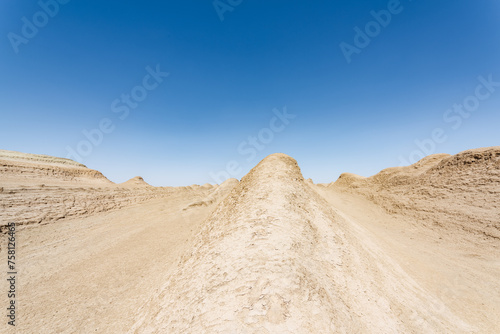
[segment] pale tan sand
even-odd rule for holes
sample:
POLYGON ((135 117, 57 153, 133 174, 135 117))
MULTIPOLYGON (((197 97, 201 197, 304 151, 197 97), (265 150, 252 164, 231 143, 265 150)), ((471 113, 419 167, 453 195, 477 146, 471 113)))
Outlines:
MULTIPOLYGON (((116 186, 98 172, 64 159, 0 151, 0 188, 1 224, 18 221, 19 304, 17 333, 403 333, 500 333, 500 242, 499 237, 500 147, 465 151, 456 156, 438 155, 428 157, 413 166, 387 169, 369 179, 346 173, 331 185, 314 185, 311 180, 305 181, 295 160, 283 154, 270 155, 240 181, 232 179, 219 186, 153 187, 137 177, 116 186)), ((2 238, 0 256, 5 259, 6 238, 2 238)), ((4 306, 6 295, 1 293, 0 301, 4 306)), ((5 292, 8 285, 3 281, 0 287, 5 292)), ((3 322, 0 331, 9 330, 3 322)))

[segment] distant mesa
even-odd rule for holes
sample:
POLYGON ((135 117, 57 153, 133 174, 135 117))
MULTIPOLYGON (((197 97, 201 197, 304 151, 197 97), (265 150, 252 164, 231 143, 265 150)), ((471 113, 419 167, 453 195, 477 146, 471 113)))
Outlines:
POLYGON ((149 187, 152 186, 148 184, 142 177, 138 176, 135 177, 127 181, 120 184, 120 185, 129 186, 145 186, 149 187))
POLYGON ((95 186, 107 186, 114 184, 100 172, 88 168, 82 164, 69 159, 54 157, 46 155, 31 154, 5 150, 0 150, 0 169, 2 176, 2 181, 6 184, 29 184, 35 182, 47 185, 58 185, 87 184, 95 186))

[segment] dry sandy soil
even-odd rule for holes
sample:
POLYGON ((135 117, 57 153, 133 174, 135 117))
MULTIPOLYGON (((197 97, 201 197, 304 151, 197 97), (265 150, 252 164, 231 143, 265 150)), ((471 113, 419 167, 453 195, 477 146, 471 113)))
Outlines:
MULTIPOLYGON (((500 146, 467 151, 454 155, 433 155, 409 167, 389 168, 369 178, 344 173, 332 184, 316 184, 304 179, 296 160, 284 154, 274 154, 263 160, 240 181, 231 179, 219 186, 151 187, 139 176, 121 184, 113 184, 100 173, 70 160, 0 150, 0 227, 12 221, 17 223, 17 317, 15 330, 7 325, 7 316, 0 324, 0 333, 37 333, 500 333, 500 146)), ((7 281, 2 278, 0 304, 7 306, 7 281)), ((0 234, 0 257, 6 261, 6 234, 0 234)))

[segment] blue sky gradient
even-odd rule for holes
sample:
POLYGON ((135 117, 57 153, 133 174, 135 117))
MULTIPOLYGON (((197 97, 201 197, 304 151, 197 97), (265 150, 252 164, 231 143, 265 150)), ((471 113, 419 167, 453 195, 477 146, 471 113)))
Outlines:
MULTIPOLYGON (((68 157, 68 146, 76 151, 81 141, 89 141, 82 132, 96 130, 103 119, 109 119, 113 130, 103 134, 88 154, 81 154, 81 162, 102 172, 115 183, 139 175, 155 186, 215 183, 226 175, 239 178, 268 154, 282 151, 297 159, 305 177, 318 182, 332 182, 344 171, 369 176, 384 168, 408 163, 426 153, 455 153, 472 148, 500 145, 500 86, 485 87, 480 79, 500 82, 500 3, 496 0, 439 2, 427 0, 375 1, 218 1, 231 9, 219 15, 212 1, 68 1, 59 1, 56 13, 53 0, 41 0, 54 15, 43 22, 42 5, 37 1, 8 1, 0 2, 0 112, 1 118, 0 149, 68 157), (355 47, 355 26, 365 32, 366 24, 375 20, 372 14, 392 6, 399 10, 385 27, 381 25, 367 46, 352 54, 349 64, 340 47, 343 42, 355 47), (112 102, 134 91, 148 94, 123 120, 112 106, 112 102), (485 98, 464 117, 457 113, 445 113, 456 104, 473 101, 478 85, 485 98), (147 66, 155 71, 159 64, 160 71, 169 73, 152 91, 142 88, 147 66), (285 107, 292 118, 269 137, 270 121, 285 107), (267 142, 260 142, 255 157, 249 153, 249 136, 259 138, 259 133, 267 142), (35 36, 25 38, 23 24, 39 19, 35 36), (440 141, 433 140, 434 129, 441 129, 440 141)), ((152 85, 156 82, 150 77, 146 82, 152 85)))

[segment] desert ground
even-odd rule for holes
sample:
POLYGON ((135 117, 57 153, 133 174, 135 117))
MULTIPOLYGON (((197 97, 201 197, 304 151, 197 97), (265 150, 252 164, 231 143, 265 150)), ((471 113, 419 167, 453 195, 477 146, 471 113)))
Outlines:
MULTIPOLYGON (((500 146, 465 151, 453 156, 442 154, 429 156, 411 166, 389 168, 369 178, 346 173, 330 184, 316 184, 304 178, 297 162, 290 156, 279 153, 268 156, 240 180, 230 179, 219 185, 194 185, 183 187, 153 187, 140 177, 116 185, 99 172, 67 159, 0 150, 0 254, 2 261, 7 262, 7 223, 16 222, 17 308, 16 327, 8 326, 5 315, 0 325, 1 333, 500 333, 500 146)), ((7 307, 8 282, 1 276, 1 308, 7 307)))

